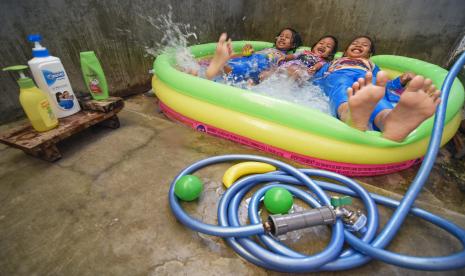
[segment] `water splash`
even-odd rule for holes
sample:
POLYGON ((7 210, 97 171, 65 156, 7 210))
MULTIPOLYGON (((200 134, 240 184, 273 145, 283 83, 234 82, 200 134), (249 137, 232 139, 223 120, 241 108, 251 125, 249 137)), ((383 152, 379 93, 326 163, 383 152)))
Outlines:
POLYGON ((282 72, 278 71, 274 73, 268 78, 255 86, 250 86, 249 89, 258 93, 264 95, 283 100, 315 109, 330 115, 329 103, 329 99, 318 86, 314 85, 308 81, 297 81, 291 78, 285 73, 282 72))
MULTIPOLYGON (((198 43, 198 37, 195 32, 197 28, 188 24, 174 22, 172 7, 170 6, 167 14, 157 16, 156 18, 149 16, 146 19, 153 27, 161 33, 161 40, 156 43, 154 47, 146 47, 146 52, 155 57, 161 54, 167 54, 174 57, 177 67, 182 71, 203 76, 209 63, 206 59, 201 61, 195 59, 187 46, 198 43)), ((319 87, 313 85, 309 82, 297 82, 278 70, 267 79, 258 85, 253 86, 245 80, 240 80, 234 79, 225 75, 217 77, 215 81, 241 88, 251 90, 260 94, 294 103, 319 110, 330 115, 328 99, 319 87)))
POLYGON ((195 31, 197 28, 188 24, 174 22, 173 17, 173 11, 170 5, 168 13, 156 17, 156 18, 149 16, 146 19, 153 27, 161 32, 162 36, 161 40, 155 43, 154 47, 145 46, 146 53, 147 53, 155 57, 161 54, 167 54, 175 58, 177 66, 178 65, 182 71, 199 71, 200 66, 188 48, 189 45, 198 44, 198 37, 195 31))

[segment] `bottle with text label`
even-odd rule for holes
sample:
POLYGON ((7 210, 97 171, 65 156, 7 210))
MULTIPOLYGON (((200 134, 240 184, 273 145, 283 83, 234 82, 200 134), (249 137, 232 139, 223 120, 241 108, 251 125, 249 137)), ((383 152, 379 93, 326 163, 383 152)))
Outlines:
POLYGON ((47 94, 53 110, 59 119, 76 113, 81 109, 71 86, 67 75, 59 58, 49 55, 47 48, 41 46, 40 42, 42 38, 39 34, 28 35, 28 40, 35 43, 35 45, 32 51, 33 57, 28 63, 34 78, 39 88, 47 94))
POLYGON ((22 107, 31 124, 36 131, 43 132, 54 128, 58 126, 58 120, 53 111, 49 102, 48 98, 45 93, 38 89, 31 78, 26 77, 26 75, 22 72, 27 69, 27 66, 21 65, 14 66, 11 66, 3 69, 3 71, 13 71, 19 73, 20 77, 17 81, 20 88, 19 100, 22 107))
POLYGON ((107 82, 103 70, 99 61, 93 51, 86 51, 80 53, 80 58, 82 71, 85 83, 93 99, 98 100, 103 100, 109 98, 108 87, 107 82))

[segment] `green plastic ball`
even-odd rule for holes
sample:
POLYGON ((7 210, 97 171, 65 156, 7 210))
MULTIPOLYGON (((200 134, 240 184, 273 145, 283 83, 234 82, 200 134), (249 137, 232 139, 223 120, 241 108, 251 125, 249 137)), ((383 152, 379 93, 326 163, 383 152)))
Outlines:
POLYGON ((293 197, 291 193, 287 190, 283 188, 279 187, 275 187, 270 189, 265 193, 264 200, 264 204, 269 213, 276 214, 282 214, 286 213, 290 210, 293 205, 293 197))
POLYGON ((174 194, 180 199, 184 201, 192 201, 198 198, 203 189, 203 184, 202 182, 197 176, 193 175, 184 175, 175 183, 174 194))

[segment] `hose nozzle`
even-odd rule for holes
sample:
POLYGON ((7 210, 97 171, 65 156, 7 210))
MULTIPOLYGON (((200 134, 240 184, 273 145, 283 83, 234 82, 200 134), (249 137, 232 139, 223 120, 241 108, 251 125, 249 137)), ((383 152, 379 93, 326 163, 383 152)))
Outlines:
POLYGON ((278 236, 286 233, 292 231, 319 225, 323 225, 334 224, 337 218, 336 213, 332 207, 328 206, 324 206, 319 208, 298 212, 292 214, 280 215, 270 215, 264 225, 265 230, 275 236, 278 236))

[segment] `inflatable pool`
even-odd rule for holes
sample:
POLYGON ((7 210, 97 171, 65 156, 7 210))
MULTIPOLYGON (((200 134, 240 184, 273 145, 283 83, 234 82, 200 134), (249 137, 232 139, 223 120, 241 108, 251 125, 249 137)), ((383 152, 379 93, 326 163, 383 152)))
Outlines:
MULTIPOLYGON (((350 127, 336 118, 316 110, 249 91, 193 76, 177 70, 174 66, 174 58, 162 53, 154 62, 154 76, 152 80, 152 86, 158 98, 161 110, 170 118, 181 122, 196 129, 218 137, 224 138, 268 152, 311 166, 328 170, 351 176, 362 176, 386 174, 405 169, 420 162, 426 151, 433 124, 433 117, 424 122, 402 142, 395 142, 382 138, 379 132, 373 131, 363 132, 350 127)), ((440 87, 448 71, 438 66, 414 59, 405 57, 388 55, 379 55, 371 58, 375 63, 394 77, 405 71, 412 71, 432 79, 436 86, 440 87)), ((459 126, 461 119, 461 111, 464 101, 464 88, 457 79, 453 84, 448 102, 442 145, 452 138, 459 126)), ((210 43, 190 47, 192 54, 197 58, 207 57, 214 52, 217 43, 210 43)), ((233 43, 234 51, 239 52, 244 44, 249 43, 257 50, 273 46, 270 42, 238 41, 233 43)))

